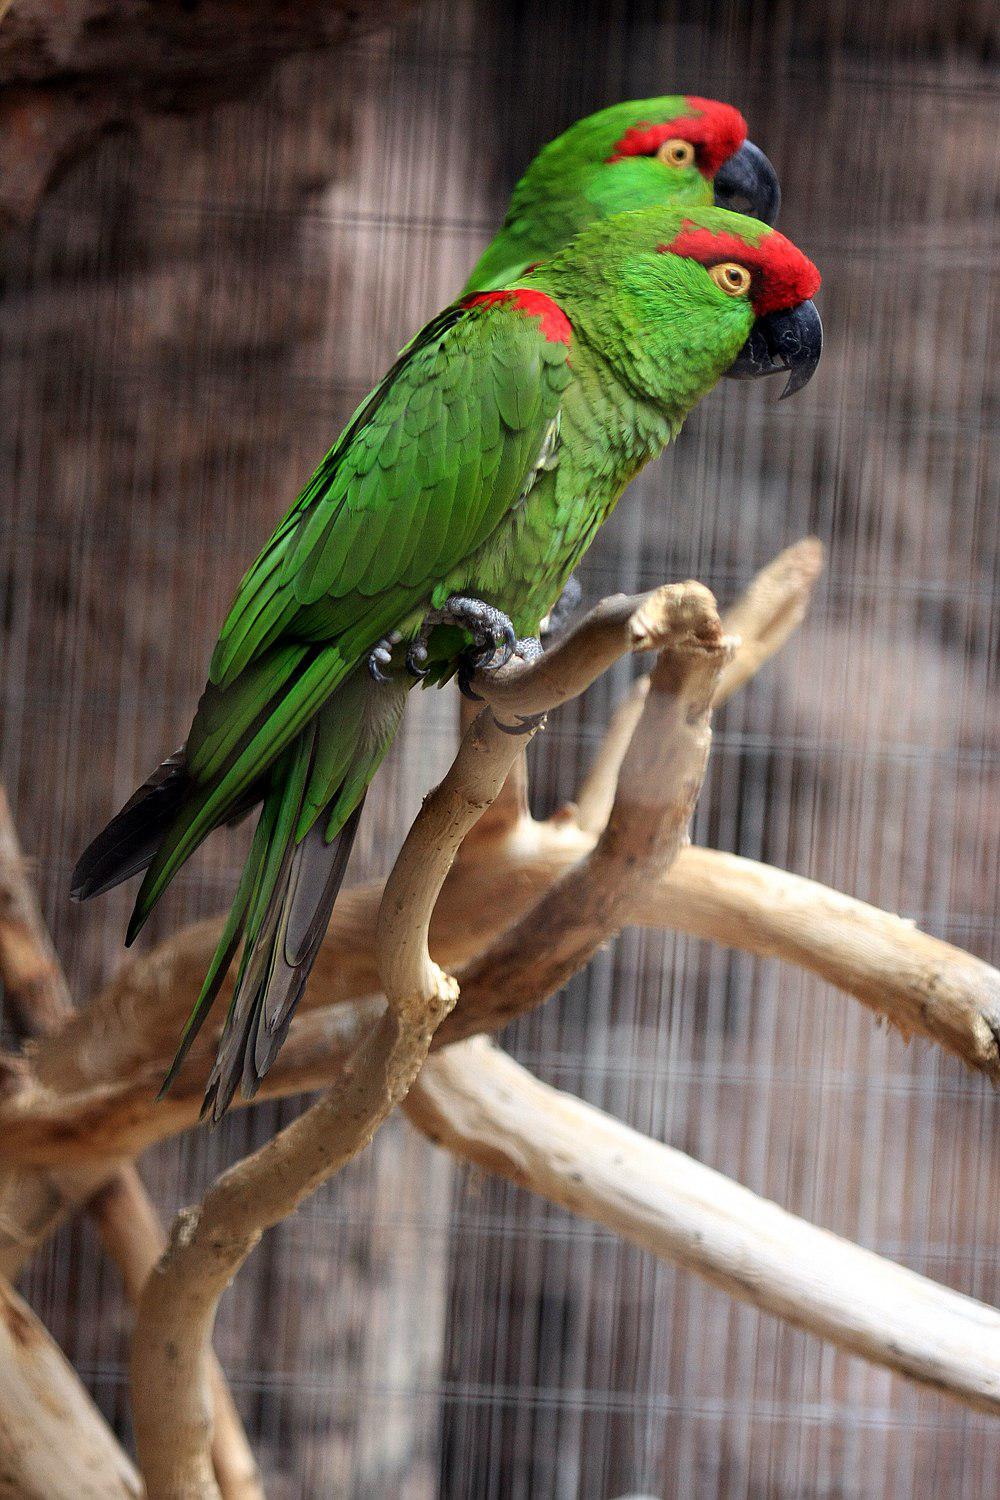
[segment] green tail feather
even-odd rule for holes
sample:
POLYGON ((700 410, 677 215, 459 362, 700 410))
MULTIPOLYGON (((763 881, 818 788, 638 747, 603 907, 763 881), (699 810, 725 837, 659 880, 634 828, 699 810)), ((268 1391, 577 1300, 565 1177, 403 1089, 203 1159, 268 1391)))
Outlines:
POLYGON ((176 1076, 223 983, 242 940, 243 944, 234 990, 203 1106, 219 1119, 242 1084, 244 1094, 252 1097, 282 1044, 325 933, 352 846, 367 788, 393 738, 406 696, 405 681, 394 691, 374 687, 362 668, 349 676, 267 773, 262 810, 234 901, 197 1001, 164 1086, 164 1092, 176 1076))
POLYGON ((233 903, 194 1008, 185 1026, 178 1049, 159 1091, 158 1100, 165 1096, 178 1074, 197 1035, 205 1021, 223 984, 244 934, 251 898, 264 863, 274 827, 275 802, 269 798, 262 809, 233 903))
POLYGON ((348 670, 339 649, 329 648, 316 652, 261 716, 261 721, 251 726, 222 773, 190 798, 149 865, 139 891, 126 936, 126 946, 132 945, 162 894, 180 868, 214 828, 225 821, 230 812, 295 739, 348 670))

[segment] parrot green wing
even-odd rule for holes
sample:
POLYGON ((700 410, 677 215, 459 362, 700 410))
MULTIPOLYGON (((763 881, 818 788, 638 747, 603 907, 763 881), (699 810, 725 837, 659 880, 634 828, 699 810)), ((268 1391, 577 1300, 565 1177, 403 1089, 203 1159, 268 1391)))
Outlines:
MULTIPOLYGON (((552 301, 537 294, 501 293, 449 309, 417 336, 358 410, 248 573, 224 624, 185 751, 191 797, 147 870, 128 937, 134 936, 176 871, 213 828, 258 795, 262 776, 382 636, 433 600, 435 588, 484 542, 525 492, 568 383, 569 324, 552 301), (512 301, 523 294, 534 315, 512 301)), ((311 781, 329 780, 318 762, 311 781)))
POLYGON ((372 643, 395 623, 390 607, 385 625, 387 595, 418 601, 483 542, 518 501, 568 382, 568 323, 557 340, 543 332, 544 317, 525 312, 507 292, 450 308, 417 336, 353 418, 245 578, 225 623, 211 665, 210 684, 225 690, 278 640, 334 641, 370 618, 372 643))

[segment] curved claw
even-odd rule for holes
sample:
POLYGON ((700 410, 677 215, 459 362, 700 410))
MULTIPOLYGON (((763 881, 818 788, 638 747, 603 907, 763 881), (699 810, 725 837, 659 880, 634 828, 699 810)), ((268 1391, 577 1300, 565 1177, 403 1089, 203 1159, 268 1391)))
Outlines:
POLYGON ((516 650, 517 639, 511 623, 507 620, 497 632, 486 626, 482 632, 477 632, 477 643, 469 655, 478 669, 498 670, 509 663, 516 650))
POLYGON ((419 638, 411 644, 406 653, 405 664, 407 672, 418 680, 426 677, 429 669, 427 664, 428 654, 426 643, 419 638))
MULTIPOLYGON (((480 654, 472 652, 463 653, 459 660, 457 679, 460 690, 465 697, 472 701, 483 702, 483 697, 471 688, 471 676, 476 671, 497 671, 515 656, 526 665, 539 659, 544 653, 540 642, 534 636, 516 639, 513 651, 504 655, 502 662, 493 662, 491 657, 484 663, 480 658, 480 654)), ((519 721, 519 725, 514 727, 498 724, 506 733, 527 733, 527 728, 522 726, 532 727, 539 716, 532 716, 519 721)))
POLYGON ((508 735, 516 735, 529 734, 542 724, 547 716, 545 712, 532 715, 517 716, 517 722, 512 725, 505 724, 494 716, 494 723, 499 730, 508 735))
POLYGON ((456 676, 459 689, 463 696, 470 701, 478 703, 484 702, 482 696, 475 692, 470 685, 470 680, 472 673, 476 668, 469 662, 462 660, 459 665, 456 676))
POLYGON ((387 685, 391 680, 391 672, 385 669, 391 668, 392 658, 391 649, 381 642, 369 652, 367 663, 369 674, 378 685, 387 685))
POLYGON ((518 644, 518 639, 510 621, 504 617, 502 638, 498 648, 503 653, 501 661, 496 665, 501 666, 506 665, 517 650, 518 644))

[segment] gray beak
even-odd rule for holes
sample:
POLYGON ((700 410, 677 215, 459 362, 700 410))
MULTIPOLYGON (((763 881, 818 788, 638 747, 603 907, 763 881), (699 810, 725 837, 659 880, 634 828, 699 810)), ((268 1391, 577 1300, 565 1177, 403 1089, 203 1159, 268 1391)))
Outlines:
POLYGON ((789 377, 779 399, 788 397, 804 387, 815 372, 821 356, 823 339, 821 318, 813 302, 808 300, 791 309, 768 314, 758 319, 737 358, 726 374, 729 378, 748 379, 788 371, 789 377))
POLYGON ((746 214, 771 225, 776 222, 780 208, 781 196, 777 175, 767 156, 748 139, 743 145, 719 170, 714 179, 715 204, 719 207, 746 214))

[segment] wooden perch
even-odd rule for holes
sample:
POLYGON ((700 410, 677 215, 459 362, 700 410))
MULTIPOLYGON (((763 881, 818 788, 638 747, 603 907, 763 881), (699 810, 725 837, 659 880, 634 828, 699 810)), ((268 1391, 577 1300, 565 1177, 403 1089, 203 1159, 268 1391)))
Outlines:
MULTIPOLYGON (((928 1036, 995 1080, 1000 1081, 1000 971, 960 949, 928 935, 902 919, 812 882, 751 860, 696 846, 681 849, 674 866, 638 898, 632 920, 795 963, 859 999, 906 1034, 928 1036)), ((207 1059, 197 1053, 167 1100, 157 1105, 155 1096, 174 1041, 167 1035, 152 1056, 130 1071, 116 1053, 123 1034, 101 1029, 83 1058, 93 1071, 87 1082, 68 1091, 31 1080, 0 1105, 0 1159, 39 1164, 73 1161, 99 1169, 109 1158, 132 1154, 197 1122, 207 1059)), ((347 892, 348 912, 339 912, 290 1038, 264 1083, 260 1097, 283 1097, 330 1085, 380 1010, 372 952, 379 886, 347 892), (350 1000, 344 989, 357 989, 365 998, 350 1000), (366 966, 357 956, 366 947, 366 966)), ((446 882, 431 929, 431 949, 448 968, 460 968, 494 933, 497 911, 517 918, 595 845, 570 822, 533 824, 526 842, 501 846, 473 870, 458 861, 458 877, 446 882)), ((143 997, 153 972, 164 1011, 179 1018, 190 1005, 199 955, 210 956, 213 928, 202 923, 134 964, 132 995, 143 997)), ((489 1011, 493 998, 479 991, 489 1011)))
MULTIPOLYGON (((673 868, 638 894, 631 921, 681 932, 801 966, 858 999, 908 1035, 928 1036, 995 1081, 1000 1081, 1000 971, 966 952, 924 933, 907 921, 813 882, 754 861, 696 846, 682 849, 673 868)), ((116 1156, 129 1156, 196 1123, 207 1063, 204 1051, 196 1051, 167 1101, 154 1100, 178 1030, 218 934, 214 924, 199 924, 128 967, 88 1014, 71 1024, 87 1042, 69 1050, 58 1037, 38 1050, 39 1078, 27 1077, 0 1105, 0 1158, 14 1163, 99 1165, 116 1156), (142 1030, 148 1013, 150 1036, 142 1030)), ((261 1090, 261 1097, 281 1097, 330 1085, 378 1011, 374 932, 381 886, 365 886, 345 894, 289 1040, 261 1090)), ((526 828, 470 867, 463 857, 442 890, 431 931, 431 946, 439 961, 455 969, 481 951, 496 930, 497 913, 516 921, 595 845, 564 816, 526 828)), ((20 1261, 36 1239, 30 1214, 18 1241, 6 1245, 7 1262, 20 1261)), ((483 987, 478 988, 487 1015, 480 1030, 503 1023, 483 987)), ((470 1025, 475 991, 467 997, 465 1025, 470 1025)))
MULTIPOLYGON (((799 877, 707 849, 683 849, 660 897, 652 886, 633 918, 802 965, 859 999, 909 1035, 928 1036, 1000 1082, 1000 976, 994 968, 888 914, 799 877)), ((207 1026, 170 1101, 154 1110, 153 1097, 218 937, 218 923, 201 923, 127 965, 103 994, 35 1053, 35 1078, 0 1104, 0 1151, 17 1160, 89 1159, 137 1149, 193 1123, 215 1031, 207 1026)), ((473 958, 496 936, 500 922, 512 923, 578 860, 589 853, 610 809, 618 768, 645 698, 645 686, 610 731, 580 796, 577 820, 569 809, 540 824, 509 810, 499 823, 483 817, 442 892, 432 928, 431 946, 440 961, 452 968, 473 958)), ((746 633, 733 661, 723 672, 715 700, 746 673, 741 663, 759 665, 802 617, 820 561, 819 545, 808 540, 790 548, 765 569, 727 616, 746 633)), ((373 932, 382 887, 371 885, 343 893, 304 1002, 304 1008, 362 997, 378 989, 373 932)), ((307 1045, 299 1064, 284 1061, 271 1075, 265 1093, 293 1093, 331 1077, 307 1045)), ((354 1046, 358 1029, 346 1018, 325 1023, 336 1052, 341 1039, 354 1046)), ((523 810, 521 787, 514 801, 523 810)))
POLYGON ((765 957, 778 957, 813 973, 856 998, 909 1037, 920 1034, 941 1044, 968 1065, 1000 1083, 1000 971, 961 949, 921 931, 914 923, 813 882, 749 859, 692 846, 658 889, 644 892, 632 915, 637 925, 675 929, 765 957))
MULTIPOLYGON (((805 542, 781 555, 726 618, 745 631, 745 644, 734 653, 707 592, 694 583, 604 602, 535 664, 517 663, 476 683, 492 705, 468 722, 456 762, 415 823, 389 881, 343 893, 300 1014, 261 1095, 327 1087, 328 1095, 267 1146, 220 1178, 199 1209, 181 1215, 160 1268, 144 1293, 133 1362, 137 1429, 151 1495, 216 1495, 206 1447, 213 1417, 206 1362, 217 1299, 262 1231, 359 1150, 412 1083, 430 1048, 452 1043, 418 1075, 411 1112, 440 1111, 436 1128, 458 1152, 506 1171, 523 1156, 517 1131, 491 1102, 491 1071, 516 1066, 463 1036, 496 1028, 545 998, 626 922, 672 928, 808 968, 910 1031, 933 1037, 993 1077, 1000 1077, 1000 974, 890 915, 798 877, 716 851, 682 846, 707 755, 709 709, 760 665, 799 621, 820 563, 817 545, 805 542), (501 817, 484 817, 512 765, 523 771, 522 738, 499 730, 579 692, 624 651, 655 648, 661 653, 609 733, 579 802, 540 824, 528 816, 523 778, 510 780, 501 817), (481 1138, 448 1081, 461 1058, 472 1058, 469 1098, 480 1088, 481 1138), (462 1002, 453 1010, 455 985, 436 965, 458 972, 462 1002)), ((885 1274, 891 1307, 914 1325, 913 1343, 894 1333, 887 1363, 933 1381, 920 1298, 942 1312, 942 1387, 984 1405, 996 1396, 960 1382, 957 1312, 992 1329, 993 1313, 823 1234, 691 1162, 525 1077, 505 1075, 522 1098, 536 1152, 546 1109, 592 1124, 599 1169, 580 1199, 565 1185, 558 1162, 508 1174, 715 1278, 720 1284, 878 1361, 887 1354, 862 1296, 858 1327, 849 1319, 846 1276, 885 1274), (648 1174, 653 1207, 613 1198, 623 1158, 617 1146, 608 1169, 595 1122, 636 1146, 636 1174, 648 1174), (810 1288, 809 1263, 826 1246, 833 1289, 810 1288), (768 1227, 791 1235, 793 1270, 767 1249, 768 1227), (725 1216, 742 1204, 744 1228, 712 1226, 715 1194, 725 1216)), ((110 1161, 195 1122, 214 1033, 207 1026, 167 1102, 154 1107, 153 1097, 217 937, 218 923, 203 923, 127 966, 101 998, 37 1045, 28 1077, 10 1069, 0 1107, 0 1159, 73 1167, 96 1184, 110 1161)))
MULTIPOLYGON (((83 1205, 90 1214, 107 1253, 119 1268, 127 1298, 134 1304, 163 1247, 166 1235, 134 1165, 126 1163, 104 1166, 67 1167, 55 1164, 44 1176, 15 1169, 4 1174, 0 1186, 3 1227, 0 1231, 0 1257, 5 1277, 15 1276, 32 1248, 65 1213, 83 1205)), ((75 1014, 67 981, 52 944, 26 870, 4 789, 0 786, 0 978, 22 1037, 35 1039, 56 1034, 75 1014)), ((256 1464, 222 1371, 213 1357, 209 1370, 218 1414, 211 1450, 222 1500, 264 1500, 256 1464)), ((0 1393, 0 1427, 13 1416, 0 1393)))
POLYGON ((449 1048, 428 1061, 406 1102, 406 1113, 426 1134, 457 1156, 531 1190, 582 1218, 598 1222, 651 1253, 696 1271, 730 1294, 829 1340, 840 1347, 995 1415, 1000 1415, 1000 1311, 952 1291, 800 1219, 670 1147, 649 1139, 593 1107, 541 1082, 488 1041, 480 1037, 449 1048))
POLYGON ((7 1018, 21 1037, 36 1037, 54 1032, 72 1012, 72 1004, 64 974, 46 928, 33 890, 26 874, 24 857, 16 834, 5 790, 0 785, 0 981, 7 1018))
MULTIPOLYGON (((805 538, 785 550, 755 576, 745 594, 721 616, 724 630, 738 640, 737 648, 718 679, 714 702, 717 707, 749 680, 786 642, 804 618, 823 565, 823 547, 815 538, 805 538)), ((640 677, 613 716, 592 765, 581 785, 576 802, 576 819, 580 829, 597 834, 605 827, 614 798, 619 769, 640 717, 650 684, 649 676, 640 677)))
MULTIPOLYGON (((465 734, 451 770, 418 814, 387 882, 376 926, 377 959, 389 1006, 346 1065, 343 1080, 276 1137, 218 1179, 199 1206, 178 1216, 167 1251, 142 1294, 133 1344, 132 1385, 137 1447, 151 1500, 217 1495, 209 1457, 212 1415, 206 1365, 218 1299, 265 1229, 276 1223, 365 1146, 391 1109, 404 1098, 426 1057, 435 1031, 455 1005, 459 987, 430 958, 428 943, 431 914, 452 861, 470 827, 498 794, 521 746, 502 725, 583 690, 605 666, 612 639, 615 652, 663 647, 671 681, 682 686, 687 676, 676 659, 681 650, 691 655, 690 639, 722 639, 713 599, 699 584, 662 589, 626 608, 624 600, 594 612, 546 658, 503 674, 502 709, 484 708, 465 734)), ((708 742, 700 750, 700 770, 681 760, 685 808, 696 794, 708 742)), ((663 798, 669 806, 682 798, 668 785, 663 798)), ((491 694, 494 679, 488 675, 476 686, 491 694)), ((716 649, 717 665, 726 654, 716 649)))
POLYGON ((140 1477, 66 1359, 32 1311, 5 1281, 0 1280, 0 1495, 15 1500, 137 1500, 144 1494, 140 1477))
MULTIPOLYGON (((710 744, 709 716, 718 676, 733 655, 733 644, 723 633, 710 593, 700 585, 686 584, 684 592, 658 602, 671 610, 670 642, 658 654, 644 708, 623 761, 612 813, 597 843, 528 912, 461 972, 463 1003, 443 1025, 439 1039, 441 1046, 478 1031, 497 1029, 554 993, 626 922, 642 888, 659 880, 675 859, 684 841, 704 775, 710 744)), ((564 643, 572 651, 572 635, 564 643)))

